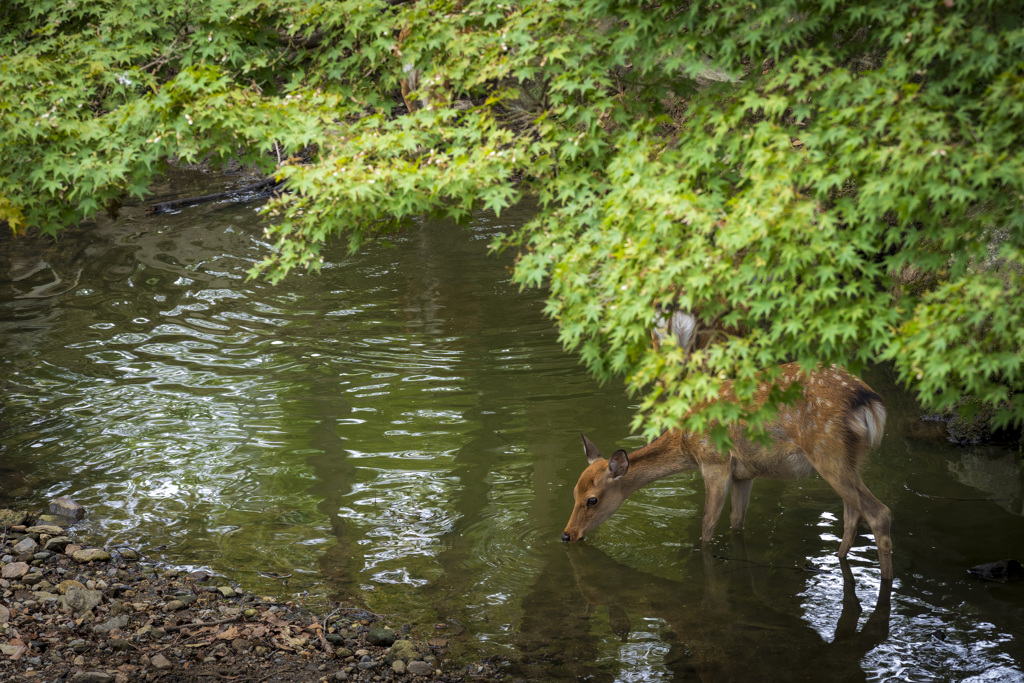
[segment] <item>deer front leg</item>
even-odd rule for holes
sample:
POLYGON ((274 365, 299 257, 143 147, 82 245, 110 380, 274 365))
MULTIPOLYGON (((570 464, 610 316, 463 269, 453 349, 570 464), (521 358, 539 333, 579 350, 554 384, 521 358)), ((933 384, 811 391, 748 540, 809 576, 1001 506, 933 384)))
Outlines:
POLYGON ((728 491, 731 479, 727 465, 716 465, 703 466, 702 471, 705 484, 706 496, 701 539, 703 543, 709 542, 713 536, 717 522, 723 510, 726 495, 728 491))

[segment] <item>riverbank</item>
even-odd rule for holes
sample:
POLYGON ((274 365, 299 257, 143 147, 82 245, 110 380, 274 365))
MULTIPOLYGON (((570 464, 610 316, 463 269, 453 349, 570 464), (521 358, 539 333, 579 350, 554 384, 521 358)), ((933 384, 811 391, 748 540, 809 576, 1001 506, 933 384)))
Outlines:
POLYGON ((128 547, 92 548, 81 545, 66 530, 79 510, 72 505, 59 510, 73 517, 41 514, 26 511, 0 510, 0 680, 14 682, 67 680, 76 683, 127 683, 131 681, 185 683, 217 681, 293 683, 343 681, 488 681, 498 676, 495 667, 485 662, 459 667, 447 660, 447 641, 442 632, 425 642, 410 639, 407 628, 393 626, 388 619, 356 606, 338 604, 319 614, 298 604, 252 594, 229 579, 163 566, 128 547))

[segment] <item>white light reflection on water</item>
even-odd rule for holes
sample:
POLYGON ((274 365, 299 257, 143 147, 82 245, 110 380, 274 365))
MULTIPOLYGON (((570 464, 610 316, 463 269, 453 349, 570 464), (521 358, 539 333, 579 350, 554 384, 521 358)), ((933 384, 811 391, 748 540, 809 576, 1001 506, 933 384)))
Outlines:
MULTIPOLYGON (((638 631, 630 634, 630 642, 619 646, 617 657, 622 667, 615 680, 624 683, 646 683, 650 681, 671 679, 673 673, 664 666, 664 660, 670 649, 661 633, 665 625, 655 631, 638 631)), ((651 619, 645 626, 658 626, 651 619)))

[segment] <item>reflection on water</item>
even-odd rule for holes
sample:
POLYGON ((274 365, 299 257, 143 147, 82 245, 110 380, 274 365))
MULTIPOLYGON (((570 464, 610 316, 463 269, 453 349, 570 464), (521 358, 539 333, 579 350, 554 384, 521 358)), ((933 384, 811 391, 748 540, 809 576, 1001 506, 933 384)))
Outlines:
POLYGON ((862 538, 845 565, 834 557, 841 534, 841 502, 824 481, 755 482, 744 538, 724 533, 703 553, 696 546, 704 497, 698 474, 659 481, 638 493, 583 545, 567 548, 557 541, 572 505, 571 488, 585 463, 578 433, 631 449, 641 444, 628 436, 630 405, 618 386, 599 386, 558 345, 539 292, 522 292, 509 281, 510 256, 487 256, 486 247, 495 234, 519 225, 529 210, 477 217, 472 226, 427 225, 350 257, 339 247, 319 276, 299 274, 276 288, 244 276, 265 251, 253 206, 224 204, 153 217, 129 208, 122 219, 64 235, 58 244, 3 238, 0 256, 0 315, 3 403, 0 409, 0 503, 32 503, 68 493, 92 511, 80 530, 102 543, 129 542, 172 563, 229 571, 254 591, 319 598, 355 597, 424 631, 445 622, 456 656, 507 656, 514 674, 530 679, 665 680, 1018 680, 1024 667, 1022 585, 980 584, 965 575, 969 565, 1024 555, 1020 473, 1013 453, 996 449, 959 450, 911 432, 916 411, 880 370, 867 378, 891 408, 885 443, 865 471, 866 483, 893 510, 896 581, 891 597, 880 591, 872 538, 862 538))
POLYGON ((829 634, 820 634, 808 620, 778 604, 769 591, 757 585, 758 574, 746 558, 743 543, 736 537, 729 561, 705 555, 685 581, 667 579, 635 570, 587 544, 569 547, 567 554, 574 584, 564 587, 560 573, 544 573, 537 581, 555 580, 555 589, 538 588, 543 593, 565 590, 578 598, 578 609, 566 611, 538 604, 529 617, 537 622, 523 648, 532 653, 518 666, 528 678, 577 676, 582 672, 571 664, 575 659, 594 660, 585 675, 596 679, 611 678, 614 671, 619 679, 641 681, 664 677, 677 680, 728 681, 767 677, 773 680, 818 680, 828 671, 830 680, 867 680, 859 664, 864 656, 887 639, 891 606, 888 582, 876 582, 871 614, 862 627, 858 622, 863 612, 850 566, 844 561, 838 584, 826 588, 837 619, 829 634), (603 658, 565 652, 546 659, 537 655, 552 643, 562 642, 562 633, 573 631, 573 647, 587 649, 595 641, 613 635, 621 642, 617 652, 607 652, 603 658), (624 670, 619 668, 622 661, 630 663, 624 670))

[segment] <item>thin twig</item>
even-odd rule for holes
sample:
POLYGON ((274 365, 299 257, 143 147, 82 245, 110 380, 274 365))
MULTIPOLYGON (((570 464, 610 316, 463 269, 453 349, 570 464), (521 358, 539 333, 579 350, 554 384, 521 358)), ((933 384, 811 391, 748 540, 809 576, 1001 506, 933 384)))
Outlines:
POLYGON ((219 625, 236 622, 241 618, 240 615, 228 618, 211 622, 196 622, 165 627, 162 629, 166 632, 173 632, 189 628, 200 628, 219 625))

